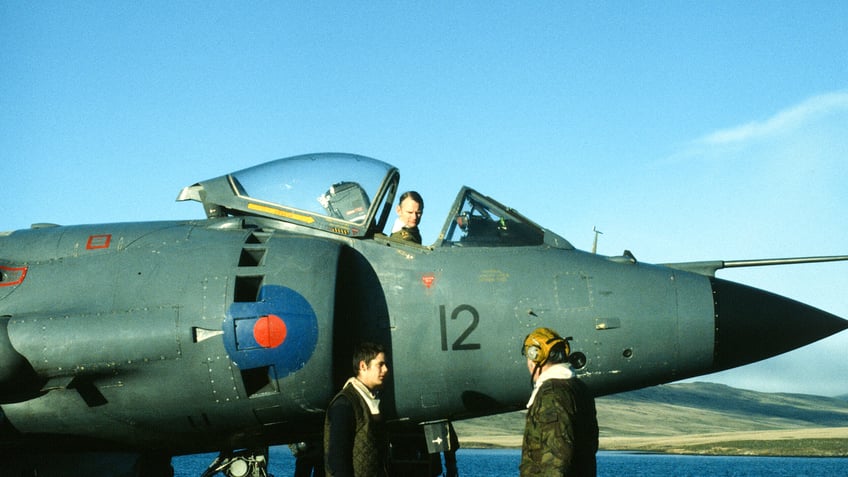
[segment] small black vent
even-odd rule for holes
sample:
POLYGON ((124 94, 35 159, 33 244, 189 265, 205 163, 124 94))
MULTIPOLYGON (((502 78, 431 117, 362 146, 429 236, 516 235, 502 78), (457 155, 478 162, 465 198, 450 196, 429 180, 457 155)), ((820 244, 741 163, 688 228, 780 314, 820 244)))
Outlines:
POLYGON ((264 256, 266 251, 264 248, 256 249, 246 249, 248 248, 242 250, 239 261, 238 266, 241 267, 255 267, 260 265, 264 256))
POLYGON ((255 231, 246 237, 245 244, 262 244, 266 243, 271 234, 267 232, 255 231))
POLYGON ((264 276, 260 275, 261 276, 237 276, 235 281, 234 302, 257 302, 259 292, 263 282, 264 276))
POLYGON ((277 392, 276 381, 273 372, 273 367, 268 366, 251 369, 242 370, 241 374, 247 395, 251 397, 264 394, 277 392))

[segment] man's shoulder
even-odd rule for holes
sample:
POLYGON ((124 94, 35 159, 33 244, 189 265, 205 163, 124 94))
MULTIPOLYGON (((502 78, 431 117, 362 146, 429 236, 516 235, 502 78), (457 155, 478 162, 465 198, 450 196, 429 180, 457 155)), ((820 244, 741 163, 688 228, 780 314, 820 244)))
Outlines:
POLYGON ((570 378, 566 379, 560 378, 546 380, 541 386, 538 393, 544 399, 556 399, 569 398, 584 394, 586 389, 584 384, 576 378, 570 378))
POLYGON ((358 398, 358 394, 352 386, 346 385, 334 396, 330 403, 330 407, 338 405, 347 406, 349 407, 353 405, 354 401, 358 398))
POLYGON ((576 378, 570 378, 568 379, 553 379, 545 382, 539 390, 537 398, 540 408, 557 408, 595 410, 594 398, 585 383, 576 378))
POLYGON ((342 406, 356 411, 361 408, 366 408, 367 404, 363 398, 353 385, 346 385, 343 389, 338 392, 331 402, 329 407, 332 408, 338 406, 342 406))
POLYGON ((571 377, 569 378, 559 378, 549 379, 542 383, 542 387, 565 387, 577 389, 585 389, 586 387, 585 383, 577 377, 571 377))

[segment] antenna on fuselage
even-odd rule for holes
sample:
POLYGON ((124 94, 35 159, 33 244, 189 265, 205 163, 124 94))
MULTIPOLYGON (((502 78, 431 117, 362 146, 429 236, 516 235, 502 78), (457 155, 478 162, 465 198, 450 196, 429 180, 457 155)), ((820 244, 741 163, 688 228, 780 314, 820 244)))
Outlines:
POLYGON ((593 225, 594 239, 592 249, 592 254, 596 254, 597 251, 598 235, 603 234, 603 233, 594 226, 593 225))

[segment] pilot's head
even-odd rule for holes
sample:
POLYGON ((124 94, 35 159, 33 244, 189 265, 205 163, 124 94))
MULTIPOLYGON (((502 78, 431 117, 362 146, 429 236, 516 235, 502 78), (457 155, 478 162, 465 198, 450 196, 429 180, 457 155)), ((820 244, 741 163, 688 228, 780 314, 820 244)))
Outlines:
POLYGON ((401 194, 396 210, 397 214, 403 226, 409 228, 417 227, 423 214, 424 206, 423 199, 420 194, 414 191, 408 191, 401 194))
POLYGON ((535 380, 538 371, 550 365, 567 362, 570 351, 568 340, 562 337, 555 331, 549 328, 541 327, 528 334, 523 343, 522 353, 527 359, 528 369, 535 380))

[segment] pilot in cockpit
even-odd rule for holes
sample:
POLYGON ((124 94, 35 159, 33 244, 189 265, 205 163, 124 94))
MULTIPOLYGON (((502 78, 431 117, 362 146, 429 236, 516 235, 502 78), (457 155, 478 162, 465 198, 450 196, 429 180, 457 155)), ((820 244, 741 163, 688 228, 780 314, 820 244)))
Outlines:
POLYGON ((420 222, 424 207, 424 203, 420 194, 414 191, 408 191, 403 193, 400 197, 396 210, 398 216, 392 229, 391 237, 415 243, 420 245, 422 241, 418 226, 420 222))

